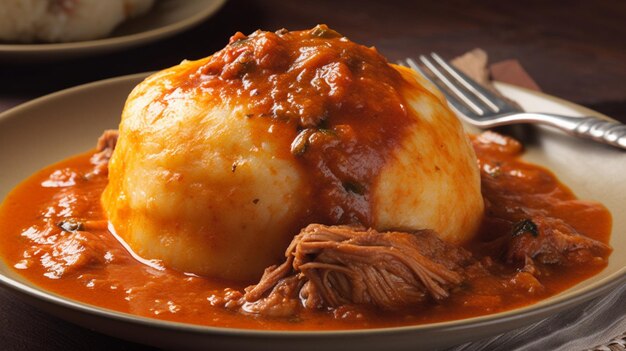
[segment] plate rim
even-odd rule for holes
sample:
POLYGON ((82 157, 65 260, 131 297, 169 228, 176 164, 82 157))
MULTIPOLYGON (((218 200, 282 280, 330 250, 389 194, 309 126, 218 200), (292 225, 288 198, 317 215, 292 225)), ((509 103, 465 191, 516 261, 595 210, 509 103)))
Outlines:
MULTIPOLYGON (((626 265, 615 272, 578 290, 574 295, 556 296, 546 305, 545 300, 529 305, 496 313, 456 320, 405 326, 364 329, 332 330, 270 330, 235 328, 208 326, 150 318, 113 310, 67 298, 38 286, 33 282, 31 286, 0 273, 0 286, 15 294, 24 294, 41 302, 50 303, 77 312, 158 329, 164 329, 210 335, 214 334, 257 337, 261 336, 285 339, 314 336, 345 337, 365 335, 372 336, 381 335, 392 335, 398 333, 420 333, 440 329, 445 332, 487 327, 507 323, 519 322, 527 318, 535 320, 554 312, 583 303, 626 281, 626 265)), ((100 80, 64 89, 26 102, 0 113, 0 123, 31 108, 76 92, 110 85, 139 82, 155 72, 143 72, 100 80)), ((533 91, 505 83, 496 82, 496 86, 502 86, 527 93, 568 107, 585 114, 592 114, 611 121, 611 118, 598 112, 572 102, 540 92, 533 91)), ((10 269, 10 265, 5 262, 0 262, 10 269)), ((0 199, 0 207, 5 199, 0 199)))

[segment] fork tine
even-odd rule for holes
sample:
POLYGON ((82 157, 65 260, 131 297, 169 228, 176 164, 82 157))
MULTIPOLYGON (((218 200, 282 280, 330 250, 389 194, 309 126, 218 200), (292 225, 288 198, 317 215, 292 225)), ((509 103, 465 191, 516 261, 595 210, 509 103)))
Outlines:
POLYGON ((419 66, 412 58, 406 58, 406 62, 410 68, 420 73, 421 75, 430 80, 429 76, 425 74, 425 73, 419 66))
POLYGON ((502 109, 493 102, 493 100, 499 101, 500 99, 496 97, 490 92, 482 87, 472 80, 467 78, 462 72, 455 68, 450 65, 437 54, 433 52, 430 56, 453 77, 470 92, 474 94, 477 97, 484 103, 494 112, 498 113, 502 109))
POLYGON ((419 58, 422 63, 428 68, 430 72, 436 76, 443 85, 443 86, 437 82, 433 81, 435 85, 439 86, 446 96, 451 100, 449 96, 453 96, 456 100, 461 102, 475 114, 481 116, 485 114, 485 111, 480 107, 469 97, 465 94, 453 83, 432 63, 429 59, 422 55, 420 55, 419 58))
POLYGON ((448 101, 457 112, 459 114, 463 116, 467 116, 474 115, 474 111, 472 111, 463 103, 457 99, 454 95, 450 94, 437 82, 428 75, 424 71, 412 58, 405 58, 405 60, 399 60, 396 62, 398 65, 410 67, 411 68, 420 74, 426 79, 432 83, 440 88, 446 96, 448 101))

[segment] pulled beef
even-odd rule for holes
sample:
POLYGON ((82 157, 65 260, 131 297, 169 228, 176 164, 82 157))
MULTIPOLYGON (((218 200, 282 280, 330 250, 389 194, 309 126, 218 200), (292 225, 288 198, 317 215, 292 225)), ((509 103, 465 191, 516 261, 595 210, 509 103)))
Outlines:
POLYGON ((327 226, 312 223, 295 236, 285 253, 286 260, 283 264, 268 267, 258 284, 246 288, 241 307, 246 312, 277 316, 291 315, 300 305, 310 309, 333 308, 350 304, 366 304, 389 310, 420 304, 430 299, 442 300, 448 297, 451 289, 464 282, 464 267, 473 261, 470 253, 462 248, 443 242, 433 231, 425 230, 412 233, 394 232, 381 233, 371 229, 347 226, 327 226))
POLYGON ((511 236, 507 238, 505 248, 505 258, 507 262, 525 262, 527 267, 529 259, 546 264, 569 265, 586 263, 598 258, 606 257, 611 250, 608 245, 580 234, 571 226, 561 219, 548 217, 534 216, 529 222, 535 226, 535 231, 513 231, 511 236))
POLYGON ((105 130, 102 135, 98 139, 96 148, 97 152, 92 159, 92 162, 99 161, 104 163, 108 163, 116 146, 119 135, 119 130, 105 130))
POLYGON ((119 135, 118 130, 105 130, 102 135, 98 139, 96 148, 97 152, 91 157, 90 162, 95 166, 93 171, 86 176, 91 176, 99 174, 108 174, 108 164, 111 157, 115 148, 119 135))

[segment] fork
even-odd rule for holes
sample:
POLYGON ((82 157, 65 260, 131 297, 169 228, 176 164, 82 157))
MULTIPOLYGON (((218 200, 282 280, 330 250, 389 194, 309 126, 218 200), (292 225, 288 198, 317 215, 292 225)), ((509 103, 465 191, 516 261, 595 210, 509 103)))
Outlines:
POLYGON ((526 112, 514 106, 479 84, 448 63, 435 53, 431 53, 429 58, 420 54, 419 59, 423 65, 422 69, 411 57, 397 62, 400 65, 407 66, 418 72, 433 83, 444 93, 449 103, 462 119, 480 128, 486 128, 519 123, 534 123, 546 125, 558 128, 572 135, 593 140, 620 148, 626 149, 626 125, 621 123, 603 120, 593 116, 583 117, 573 117, 547 113, 526 112))

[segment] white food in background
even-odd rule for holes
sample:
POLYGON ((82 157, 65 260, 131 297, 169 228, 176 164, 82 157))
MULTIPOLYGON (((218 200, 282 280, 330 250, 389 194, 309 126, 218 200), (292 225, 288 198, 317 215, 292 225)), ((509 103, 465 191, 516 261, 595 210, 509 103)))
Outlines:
POLYGON ((65 42, 89 40, 105 37, 112 32, 114 28, 127 19, 146 13, 152 6, 155 0, 0 0, 0 40, 10 42, 65 42))

